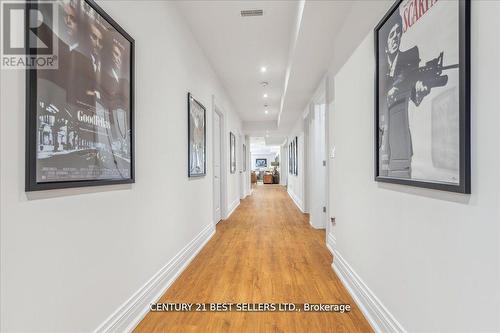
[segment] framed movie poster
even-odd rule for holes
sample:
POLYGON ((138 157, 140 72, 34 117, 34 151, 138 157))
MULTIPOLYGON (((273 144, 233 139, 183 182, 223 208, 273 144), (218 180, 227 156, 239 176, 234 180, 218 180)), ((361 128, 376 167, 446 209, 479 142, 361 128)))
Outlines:
POLYGON ((206 175, 206 110, 204 106, 192 97, 193 96, 188 92, 188 166, 188 177, 197 177, 206 175))
POLYGON ((297 176, 299 175, 299 138, 295 137, 294 144, 293 143, 294 153, 293 151, 294 160, 293 158, 294 163, 293 167, 294 167, 293 171, 296 177, 297 176))
MULTIPOLYGON (((58 64, 56 69, 37 68, 27 69, 26 180, 26 191, 87 186, 134 183, 134 40, 108 15, 91 0, 63 0, 53 2, 52 6, 57 6, 51 25, 45 22, 37 28, 26 27, 26 39, 30 36, 31 30, 37 29, 37 35, 49 36, 56 43, 58 64)), ((27 54, 35 57, 39 51, 27 47, 27 54)), ((34 9, 38 4, 27 2, 28 9, 34 9)), ((30 10, 26 10, 28 23, 30 10)), ((39 7, 42 12, 48 7, 39 7)))
POLYGON ((398 0, 375 28, 375 61, 376 66, 375 95, 375 180, 380 181, 470 194, 470 0, 426 1, 398 0))
POLYGON ((235 135, 231 132, 230 133, 230 173, 232 173, 232 174, 236 172, 236 149, 235 151, 236 145, 236 139, 235 135))
POLYGON ((292 171, 292 146, 291 141, 288 146, 288 160, 289 172, 291 175, 292 171))

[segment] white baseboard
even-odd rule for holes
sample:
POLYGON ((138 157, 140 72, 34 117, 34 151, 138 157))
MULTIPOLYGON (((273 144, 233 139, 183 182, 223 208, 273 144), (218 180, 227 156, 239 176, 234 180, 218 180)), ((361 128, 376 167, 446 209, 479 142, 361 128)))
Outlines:
POLYGON ((239 205, 240 204, 240 200, 239 198, 233 202, 230 206, 229 211, 225 218, 225 219, 229 218, 239 205))
MULTIPOLYGON (((316 225, 313 221, 313 214, 310 214, 309 219, 309 223, 311 227, 317 230, 322 230, 326 229, 326 225, 316 225)), ((317 216, 315 220, 319 219, 317 218, 317 216)), ((321 216, 323 216, 322 214, 321 216)))
POLYGON ((352 268, 344 259, 337 250, 333 247, 334 260, 332 266, 337 275, 340 279, 374 330, 375 332, 386 333, 401 333, 406 331, 402 326, 368 287, 352 268))
POLYGON ((207 226, 189 243, 169 262, 147 282, 131 297, 123 304, 94 331, 95 333, 122 332, 130 332, 136 327, 149 311, 151 303, 156 302, 165 292, 199 252, 215 233, 214 225, 212 223, 207 226))
POLYGON ((330 233, 328 233, 327 236, 326 242, 326 246, 332 254, 332 255, 334 254, 334 250, 336 245, 336 240, 335 236, 334 236, 330 233))
POLYGON ((288 188, 287 192, 290 197, 292 200, 302 213, 306 213, 305 212, 302 205, 302 201, 289 189, 288 188))

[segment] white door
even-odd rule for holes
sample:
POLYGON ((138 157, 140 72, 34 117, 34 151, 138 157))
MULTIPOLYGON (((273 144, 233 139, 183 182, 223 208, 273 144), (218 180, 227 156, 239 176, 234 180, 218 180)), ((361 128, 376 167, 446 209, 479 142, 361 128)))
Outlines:
POLYGON ((318 159, 317 163, 319 164, 318 177, 318 181, 319 200, 321 204, 321 216, 319 224, 320 228, 326 228, 327 217, 326 212, 327 214, 327 199, 327 184, 327 171, 326 167, 327 163, 326 142, 326 123, 325 112, 326 104, 320 104, 318 112, 319 119, 318 130, 319 134, 318 153, 318 159))
POLYGON ((221 128, 220 117, 218 113, 214 112, 214 125, 213 129, 214 137, 214 160, 213 170, 214 198, 214 219, 217 224, 221 219, 221 128))
POLYGON ((243 148, 244 136, 240 135, 237 137, 239 138, 237 146, 240 149, 236 149, 240 152, 239 155, 238 162, 239 160, 239 171, 240 177, 239 182, 240 186, 240 199, 244 199, 244 191, 245 193, 244 186, 244 173, 243 160, 244 162, 243 153, 243 148))
POLYGON ((310 208, 310 221, 314 228, 323 229, 326 227, 326 189, 326 157, 325 124, 325 104, 314 104, 313 117, 311 123, 310 139, 311 163, 311 186, 310 191, 311 195, 310 208))

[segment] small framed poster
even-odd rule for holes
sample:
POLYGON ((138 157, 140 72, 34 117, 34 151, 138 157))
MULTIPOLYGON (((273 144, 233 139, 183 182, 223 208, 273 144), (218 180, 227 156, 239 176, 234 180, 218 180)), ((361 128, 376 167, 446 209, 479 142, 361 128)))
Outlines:
POLYGON ((236 172, 236 139, 235 135, 231 132, 230 133, 230 173, 233 174, 236 172))
MULTIPOLYGON (((37 28, 26 27, 26 41, 36 29, 36 35, 48 37, 57 53, 57 66, 53 68, 36 67, 26 70, 26 178, 25 191, 130 183, 134 181, 134 39, 92 0, 61 0, 49 5, 42 6, 35 2, 27 2, 25 23, 30 21, 30 15, 39 10, 45 16, 53 18, 51 22, 45 22, 37 28)), ((31 57, 36 57, 42 51, 28 46, 26 52, 31 57)))
POLYGON ((470 144, 470 0, 425 1, 417 6, 414 1, 398 0, 375 28, 375 63, 376 67, 375 94, 375 180, 379 181, 470 194, 470 167, 471 163, 470 144))
POLYGON ((257 168, 263 168, 267 167, 267 159, 265 158, 257 158, 255 164, 257 168))
POLYGON ((294 155, 293 162, 293 172, 295 176, 298 176, 299 174, 299 138, 295 137, 295 139, 293 145, 293 157, 294 155))
POLYGON ((195 99, 193 97, 189 92, 188 95, 188 169, 188 177, 198 177, 206 175, 206 110, 204 106, 195 99))

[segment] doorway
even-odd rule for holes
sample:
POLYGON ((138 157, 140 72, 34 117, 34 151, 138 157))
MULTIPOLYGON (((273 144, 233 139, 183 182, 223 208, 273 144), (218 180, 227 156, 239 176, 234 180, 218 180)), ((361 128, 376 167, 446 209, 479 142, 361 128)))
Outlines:
POLYGON ((213 163, 213 215, 215 224, 219 223, 222 220, 226 213, 225 198, 225 190, 226 186, 225 177, 225 147, 223 137, 224 139, 224 117, 223 113, 216 105, 214 100, 213 107, 213 163))
POLYGON ((244 136, 240 134, 239 134, 237 138, 238 138, 237 143, 237 148, 238 146, 237 152, 239 152, 238 156, 239 174, 239 183, 240 195, 240 199, 244 199, 245 198, 244 177, 244 151, 243 147, 244 143, 244 136))
POLYGON ((327 159, 326 156, 327 152, 326 141, 326 106, 323 96, 310 105, 310 111, 306 121, 308 140, 308 163, 307 178, 306 182, 308 186, 307 206, 310 214, 310 224, 317 229, 325 229, 327 225, 328 207, 327 193, 328 189, 327 159))

